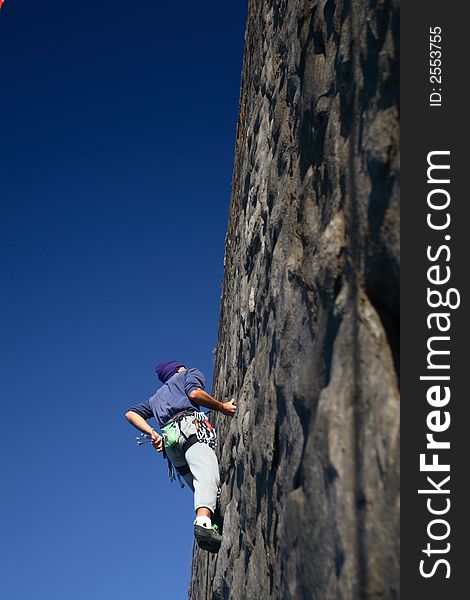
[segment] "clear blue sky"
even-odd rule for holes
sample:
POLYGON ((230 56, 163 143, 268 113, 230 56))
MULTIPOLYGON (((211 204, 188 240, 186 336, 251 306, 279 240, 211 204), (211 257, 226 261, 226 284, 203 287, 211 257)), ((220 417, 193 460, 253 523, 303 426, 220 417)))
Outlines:
POLYGON ((0 15, 0 147, 1 407, 1 468, 0 597, 10 600, 128 600, 136 598, 185 598, 189 582, 192 547, 192 493, 169 482, 162 458, 149 448, 134 445, 136 431, 122 418, 127 407, 150 396, 158 386, 153 367, 158 360, 179 359, 204 371, 211 386, 222 278, 224 241, 228 216, 247 2, 158 3, 153 0, 69 2, 61 0, 6 0, 0 15))

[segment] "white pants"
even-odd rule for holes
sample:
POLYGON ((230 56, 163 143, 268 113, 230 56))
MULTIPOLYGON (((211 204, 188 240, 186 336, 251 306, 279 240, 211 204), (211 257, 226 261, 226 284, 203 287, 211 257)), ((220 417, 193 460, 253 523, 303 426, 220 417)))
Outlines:
POLYGON ((191 435, 196 433, 193 416, 189 415, 180 420, 180 434, 178 444, 171 448, 165 448, 168 457, 178 472, 182 471, 182 476, 194 492, 194 504, 195 510, 202 507, 215 511, 220 483, 219 467, 217 457, 213 449, 206 443, 198 442, 194 444, 184 453, 182 448, 187 438, 191 435), (189 467, 189 471, 184 474, 184 470, 189 467))

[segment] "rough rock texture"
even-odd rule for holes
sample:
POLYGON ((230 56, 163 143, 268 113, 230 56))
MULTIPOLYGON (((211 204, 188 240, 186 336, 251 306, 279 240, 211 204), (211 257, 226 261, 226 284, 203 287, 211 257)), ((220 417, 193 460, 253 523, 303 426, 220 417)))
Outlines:
POLYGON ((399 456, 398 321, 399 317, 398 164, 398 4, 394 0, 342 1, 249 0, 231 212, 226 243, 225 270, 213 395, 223 400, 236 397, 239 411, 233 421, 218 415, 222 480, 221 507, 224 514, 224 542, 217 557, 195 548, 190 595, 191 600, 398 598, 399 456))

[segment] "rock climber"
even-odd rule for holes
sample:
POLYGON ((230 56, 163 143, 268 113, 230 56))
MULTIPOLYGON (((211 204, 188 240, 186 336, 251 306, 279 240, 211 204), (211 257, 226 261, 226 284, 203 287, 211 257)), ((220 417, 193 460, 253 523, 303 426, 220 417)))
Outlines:
POLYGON ((205 378, 202 372, 194 368, 186 368, 183 363, 176 361, 159 362, 155 370, 159 379, 163 384, 149 400, 130 407, 125 416, 130 423, 143 433, 150 436, 153 447, 167 456, 171 476, 173 467, 179 476, 183 477, 193 491, 196 516, 194 523, 194 535, 199 547, 211 551, 218 551, 222 539, 213 518, 217 503, 220 483, 218 461, 214 449, 216 435, 205 414, 200 411, 200 407, 218 411, 231 418, 237 410, 233 399, 224 403, 218 401, 204 390, 205 378), (147 422, 152 416, 157 420, 163 435, 156 432, 147 422))

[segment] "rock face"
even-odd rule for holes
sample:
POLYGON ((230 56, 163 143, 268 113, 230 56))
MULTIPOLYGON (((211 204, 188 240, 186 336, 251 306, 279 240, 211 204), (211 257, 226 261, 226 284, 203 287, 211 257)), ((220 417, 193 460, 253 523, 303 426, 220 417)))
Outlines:
POLYGON ((224 542, 216 557, 195 548, 190 595, 191 600, 333 599, 398 598, 399 472, 399 348, 398 45, 399 11, 395 0, 288 0, 249 0, 230 220, 226 242, 225 269, 213 394, 221 400, 237 398, 238 413, 232 421, 217 414, 222 485, 221 500, 224 542))

